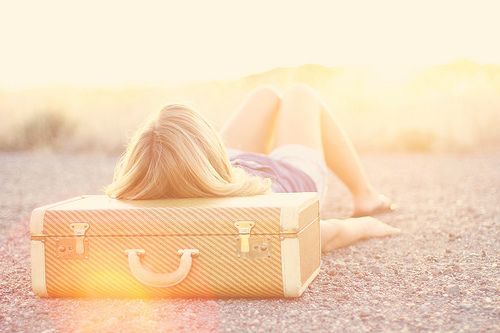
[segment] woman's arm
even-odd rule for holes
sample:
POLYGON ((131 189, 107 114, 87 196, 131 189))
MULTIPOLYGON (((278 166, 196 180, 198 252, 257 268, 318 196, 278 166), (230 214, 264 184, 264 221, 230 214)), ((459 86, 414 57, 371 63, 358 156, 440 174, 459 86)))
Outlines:
POLYGON ((367 216, 365 217, 342 219, 328 219, 320 221, 321 229, 321 246, 324 253, 332 250, 350 245, 360 240, 377 237, 385 237, 399 234, 402 230, 388 225, 375 218, 367 216))

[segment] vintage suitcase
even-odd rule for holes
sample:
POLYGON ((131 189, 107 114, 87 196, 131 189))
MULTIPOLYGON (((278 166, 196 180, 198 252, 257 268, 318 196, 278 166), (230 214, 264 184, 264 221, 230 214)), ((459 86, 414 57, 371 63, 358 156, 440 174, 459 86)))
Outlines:
POLYGON ((243 197, 119 201, 102 195, 82 196, 35 209, 31 218, 31 246, 33 291, 39 296, 48 297, 299 297, 317 274, 320 267, 320 233, 318 196, 316 192, 276 193, 243 197))

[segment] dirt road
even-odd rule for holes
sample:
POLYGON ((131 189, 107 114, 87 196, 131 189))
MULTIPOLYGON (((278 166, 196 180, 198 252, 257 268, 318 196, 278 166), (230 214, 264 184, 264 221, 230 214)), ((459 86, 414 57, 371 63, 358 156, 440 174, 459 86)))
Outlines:
MULTIPOLYGON (((324 256, 320 275, 299 300, 133 300, 39 299, 31 293, 28 220, 31 210, 37 206, 82 194, 98 193, 111 179, 116 157, 35 153, 0 153, 0 332, 159 332, 164 331, 213 332, 233 332, 430 331, 500 331, 500 262, 500 157, 500 153, 428 155, 396 154, 363 156, 363 160, 374 183, 399 204, 398 212, 380 218, 403 229, 403 235, 388 239, 370 240, 324 256)), ((343 216, 349 212, 349 198, 346 192, 332 176, 330 180, 331 208, 322 208, 325 216, 343 216)))

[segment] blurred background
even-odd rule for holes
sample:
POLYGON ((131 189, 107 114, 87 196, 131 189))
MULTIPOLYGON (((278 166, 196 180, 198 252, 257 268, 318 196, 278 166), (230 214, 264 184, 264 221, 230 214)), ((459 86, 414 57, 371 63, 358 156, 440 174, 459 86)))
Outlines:
POLYGON ((113 154, 122 151, 129 137, 146 116, 171 102, 191 102, 219 128, 238 107, 246 94, 261 84, 268 84, 281 91, 296 83, 305 83, 317 88, 360 151, 467 152, 500 148, 500 46, 498 42, 500 4, 495 1, 262 1, 96 1, 0 1, 0 151, 45 150, 80 152, 95 151, 113 154))

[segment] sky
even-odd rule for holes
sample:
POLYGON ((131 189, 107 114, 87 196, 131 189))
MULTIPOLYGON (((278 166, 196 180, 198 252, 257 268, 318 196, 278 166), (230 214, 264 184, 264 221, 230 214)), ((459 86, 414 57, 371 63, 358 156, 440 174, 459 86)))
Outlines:
POLYGON ((16 87, 52 85, 114 85, 175 84, 201 80, 232 79, 278 67, 296 66, 307 63, 315 63, 327 66, 368 66, 385 69, 410 68, 467 59, 481 63, 500 63, 500 46, 498 42, 500 30, 500 1, 421 0, 415 1, 332 1, 215 0, 139 1, 116 0, 54 1, 0 0, 0 87, 16 87))

